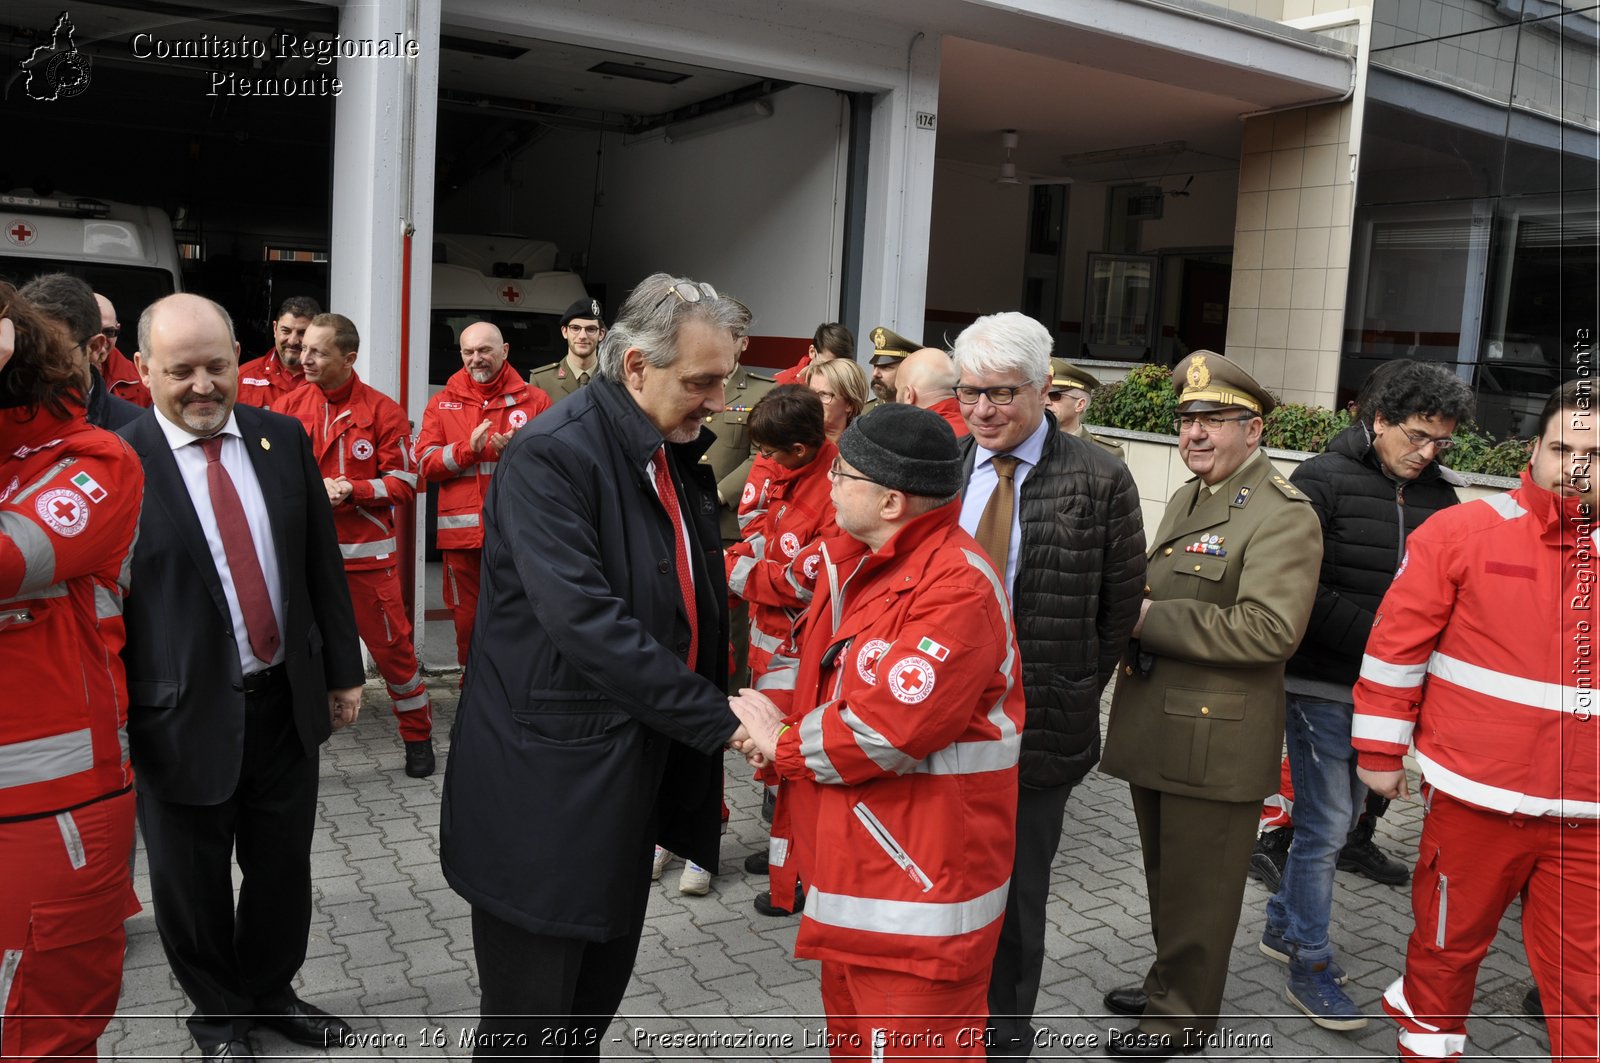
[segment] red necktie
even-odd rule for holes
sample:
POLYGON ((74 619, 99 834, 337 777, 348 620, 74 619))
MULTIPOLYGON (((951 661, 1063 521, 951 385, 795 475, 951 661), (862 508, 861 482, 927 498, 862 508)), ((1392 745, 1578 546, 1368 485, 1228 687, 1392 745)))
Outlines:
POLYGON ((264 575, 257 555, 247 519, 233 481, 220 460, 224 437, 219 435, 202 440, 200 444, 208 461, 207 482, 214 514, 253 654, 264 664, 271 664, 280 644, 280 636, 264 575))
POLYGON ((664 446, 655 452, 652 459, 656 487, 673 529, 678 580, 691 633, 690 646, 687 661, 691 668, 695 668, 698 658, 698 631, 696 598, 689 552, 676 491, 667 464, 664 446))

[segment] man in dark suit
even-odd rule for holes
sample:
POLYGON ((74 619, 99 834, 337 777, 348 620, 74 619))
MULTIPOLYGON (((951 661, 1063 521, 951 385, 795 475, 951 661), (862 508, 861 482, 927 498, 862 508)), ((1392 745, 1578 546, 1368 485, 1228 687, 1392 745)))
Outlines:
POLYGON ((296 998, 290 984, 305 957, 311 910, 310 852, 318 784, 318 747, 334 729, 355 722, 364 672, 328 499, 302 427, 292 419, 236 404, 239 350, 226 311, 203 297, 179 294, 152 304, 139 321, 138 369, 155 405, 121 432, 145 463, 145 502, 132 567, 125 659, 130 697, 129 738, 138 784, 139 823, 147 845, 157 928, 174 973, 197 1007, 188 1025, 205 1058, 251 1059, 247 1033, 254 1019, 300 1044, 326 1048, 350 1034, 346 1023, 296 998), (235 912, 230 860, 236 845, 243 879, 235 912))

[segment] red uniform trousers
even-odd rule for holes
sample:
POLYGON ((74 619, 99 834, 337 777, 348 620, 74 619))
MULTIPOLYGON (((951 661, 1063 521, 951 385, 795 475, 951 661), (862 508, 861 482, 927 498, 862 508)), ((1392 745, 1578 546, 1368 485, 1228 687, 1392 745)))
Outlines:
POLYGON ((467 663, 479 591, 479 579, 482 549, 442 550, 443 566, 443 597, 452 614, 455 628, 458 651, 458 664, 464 668, 467 663))
POLYGON ((1523 933, 1528 961, 1542 998, 1553 1059, 1597 1059, 1597 1014, 1600 1008, 1600 825, 1596 820, 1516 816, 1476 809, 1436 790, 1430 791, 1411 895, 1415 924, 1408 943, 1404 974, 1385 991, 1382 1007, 1400 1024, 1399 1047, 1403 1059, 1452 1060, 1465 1051, 1467 1016, 1473 999, 1478 969, 1511 902, 1521 896, 1523 933))
POLYGON ((1292 813, 1294 794, 1288 759, 1283 757, 1280 767, 1280 787, 1277 793, 1265 799, 1262 810, 1258 828, 1262 832, 1275 829, 1292 828, 1293 824, 1292 813))
POLYGON ((133 844, 135 801, 132 791, 58 815, 0 825, 0 946, 0 1055, 7 1059, 70 1056, 97 1058, 96 1041, 117 1009, 125 948, 124 920, 141 910, 132 886, 129 857, 133 844))
POLYGON ((412 638, 413 628, 404 606, 397 570, 392 568, 346 571, 358 633, 385 681, 402 740, 419 741, 429 739, 432 730, 431 703, 420 669, 412 638))
POLYGON ((988 966, 959 981, 937 981, 904 972, 824 960, 821 964, 821 996, 827 1019, 827 1046, 831 1060, 876 1060, 986 1059, 984 1035, 988 1014, 987 990, 991 971, 988 966))

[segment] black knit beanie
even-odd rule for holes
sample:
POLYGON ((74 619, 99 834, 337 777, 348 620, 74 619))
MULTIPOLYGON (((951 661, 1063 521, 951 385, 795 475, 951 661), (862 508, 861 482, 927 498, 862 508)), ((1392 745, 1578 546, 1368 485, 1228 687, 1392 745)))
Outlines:
POLYGON ((960 454, 952 428, 944 418, 932 411, 907 404, 894 403, 880 407, 852 421, 836 441, 841 456, 864 476, 881 485, 913 495, 945 499, 958 493, 963 485, 960 454))

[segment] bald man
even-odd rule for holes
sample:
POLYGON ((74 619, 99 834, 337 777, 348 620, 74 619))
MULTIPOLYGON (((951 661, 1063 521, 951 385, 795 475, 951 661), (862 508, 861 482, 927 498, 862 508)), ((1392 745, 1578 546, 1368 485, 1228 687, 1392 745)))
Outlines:
POLYGON ((935 348, 921 348, 906 357, 900 364, 895 379, 895 401, 928 409, 938 414, 949 422, 958 439, 970 434, 953 391, 959 379, 959 373, 948 353, 935 348))
POLYGON ((148 408, 152 403, 151 395, 140 380, 138 372, 132 361, 121 352, 118 346, 121 330, 120 322, 114 305, 107 297, 97 292, 94 297, 100 311, 102 335, 106 337, 106 356, 100 368, 106 388, 111 394, 141 407, 148 408))
POLYGON ((553 404, 548 393, 520 377, 509 361, 509 346, 494 323, 483 321, 467 326, 459 336, 463 368, 451 376, 442 391, 429 400, 415 445, 416 469, 428 483, 439 483, 438 545, 444 557, 443 594, 454 620, 460 665, 465 668, 477 601, 479 568, 483 538, 481 519, 484 498, 500 454, 514 432, 553 404))

